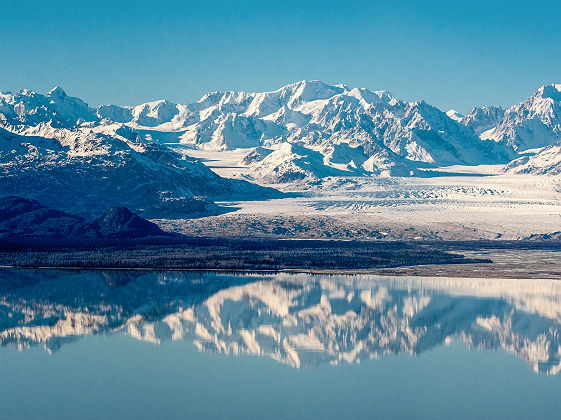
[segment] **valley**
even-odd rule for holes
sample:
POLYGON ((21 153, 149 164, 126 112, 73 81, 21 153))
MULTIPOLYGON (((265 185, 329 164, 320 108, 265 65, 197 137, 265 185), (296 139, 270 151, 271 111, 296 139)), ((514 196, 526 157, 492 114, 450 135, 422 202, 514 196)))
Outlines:
MULTIPOLYGON (((477 166, 457 166, 434 168, 428 177, 330 177, 312 182, 308 181, 279 184, 262 184, 286 193, 285 197, 267 200, 220 202, 233 210, 218 216, 193 219, 156 220, 164 229, 199 236, 215 236, 289 238, 387 240, 512 240, 526 239, 535 234, 549 234, 561 231, 561 177, 519 176, 501 173, 502 165, 481 165, 477 166)), ((217 152, 182 149, 187 154, 198 159, 221 176, 242 179, 247 176, 247 168, 241 164, 245 150, 217 152)))

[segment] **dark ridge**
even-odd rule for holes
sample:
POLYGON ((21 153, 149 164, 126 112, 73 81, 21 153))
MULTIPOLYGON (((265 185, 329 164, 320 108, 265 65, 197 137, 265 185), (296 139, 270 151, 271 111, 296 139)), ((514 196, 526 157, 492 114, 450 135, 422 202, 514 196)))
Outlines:
POLYGON ((88 220, 79 216, 43 206, 38 201, 14 196, 0 198, 0 237, 3 247, 16 247, 20 244, 37 247, 48 243, 54 246, 72 246, 79 243, 95 245, 108 240, 123 238, 132 239, 136 238, 178 236, 163 231, 157 225, 142 218, 125 207, 114 207, 108 210, 101 218, 94 220, 88 220))
POLYGON ((127 208, 123 206, 110 208, 106 213, 94 222, 100 227, 100 233, 105 237, 125 237, 132 238, 152 236, 166 236, 170 234, 163 231, 155 224, 144 219, 132 212, 127 208))

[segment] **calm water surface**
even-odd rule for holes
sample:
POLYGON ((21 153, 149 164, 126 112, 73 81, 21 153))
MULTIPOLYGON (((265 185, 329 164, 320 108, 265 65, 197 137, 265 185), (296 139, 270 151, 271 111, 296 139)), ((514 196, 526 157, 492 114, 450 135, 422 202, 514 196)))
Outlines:
POLYGON ((120 271, 0 270, 0 419, 150 418, 233 419, 487 418, 559 418, 561 411, 561 353, 561 282, 541 280, 424 279, 400 277, 305 275, 238 275, 219 273, 120 271))

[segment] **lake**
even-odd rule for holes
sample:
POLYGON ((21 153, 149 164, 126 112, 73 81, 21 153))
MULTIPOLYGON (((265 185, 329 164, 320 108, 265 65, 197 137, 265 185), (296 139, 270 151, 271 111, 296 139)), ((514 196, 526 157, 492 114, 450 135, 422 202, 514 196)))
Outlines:
POLYGON ((13 419, 149 419, 269 419, 474 418, 515 419, 558 418, 561 408, 561 283, 553 280, 519 280, 395 277, 364 275, 290 274, 243 274, 212 272, 105 270, 34 270, 0 269, 0 418, 13 419))

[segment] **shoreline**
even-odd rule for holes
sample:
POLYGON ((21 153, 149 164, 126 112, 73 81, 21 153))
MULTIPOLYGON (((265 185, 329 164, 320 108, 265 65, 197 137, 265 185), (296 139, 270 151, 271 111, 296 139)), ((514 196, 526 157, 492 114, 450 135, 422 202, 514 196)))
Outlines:
POLYGON ((208 272, 228 272, 242 275, 256 273, 296 273, 338 275, 356 275, 437 277, 518 279, 561 279, 561 242, 497 242, 475 241, 456 242, 330 241, 252 240, 214 239, 171 244, 151 243, 129 244, 123 247, 104 247, 85 249, 47 249, 31 248, 24 250, 0 251, 0 269, 114 270, 208 272))
POLYGON ((498 266, 493 263, 483 266, 467 263, 465 264, 444 264, 436 265, 432 264, 366 269, 316 269, 294 268, 264 269, 209 268, 154 267, 79 266, 32 266, 0 265, 0 270, 6 269, 21 270, 56 270, 79 271, 132 271, 155 272, 229 273, 233 275, 276 274, 282 273, 293 274, 328 275, 332 276, 341 275, 370 275, 378 277, 408 277, 431 278, 450 278, 519 280, 550 280, 561 281, 561 269, 551 271, 539 272, 533 270, 521 271, 513 273, 511 268, 498 266))

